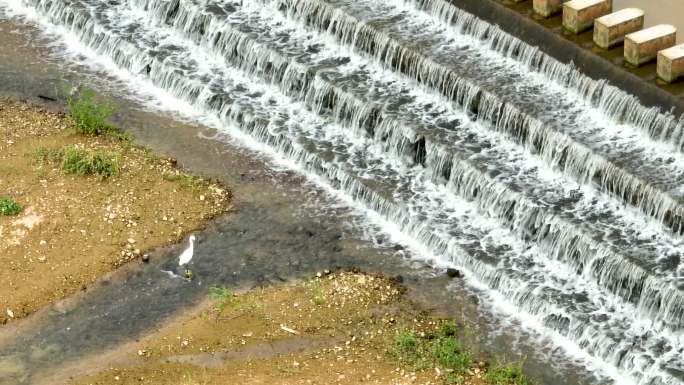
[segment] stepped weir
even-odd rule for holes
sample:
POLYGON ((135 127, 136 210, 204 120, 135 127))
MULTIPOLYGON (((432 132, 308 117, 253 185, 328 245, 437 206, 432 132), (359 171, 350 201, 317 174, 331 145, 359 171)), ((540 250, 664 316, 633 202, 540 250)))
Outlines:
POLYGON ((262 143, 397 226, 405 236, 416 240, 444 263, 464 268, 467 278, 503 296, 518 312, 534 319, 547 332, 561 335, 594 359, 611 366, 638 385, 682 385, 684 381, 684 119, 640 104, 638 99, 603 81, 594 80, 444 0, 0 0, 0 6, 60 32, 129 74, 140 79, 262 143))

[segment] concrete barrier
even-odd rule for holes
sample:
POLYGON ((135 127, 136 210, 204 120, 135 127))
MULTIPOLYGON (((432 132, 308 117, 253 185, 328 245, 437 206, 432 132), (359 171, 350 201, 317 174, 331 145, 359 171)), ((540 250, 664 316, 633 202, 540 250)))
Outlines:
POLYGON ((667 82, 671 83, 680 78, 684 77, 684 43, 661 51, 657 55, 657 69, 658 77, 667 82))
POLYGON ((551 30, 534 19, 521 14, 497 0, 452 0, 458 7, 490 23, 498 25, 507 33, 517 36, 527 43, 539 47, 541 51, 564 63, 573 63, 577 69, 594 79, 606 79, 612 85, 620 88, 636 96, 643 105, 650 107, 656 107, 679 115, 684 114, 684 99, 650 81, 607 60, 569 39, 551 30))
POLYGON ((612 9, 612 0, 573 0, 563 4, 563 27, 567 30, 577 34, 593 27, 595 19, 610 13, 612 9))
POLYGON ((594 22, 594 34, 593 39, 596 45, 602 48, 607 49, 619 44, 623 42, 626 34, 638 31, 643 28, 644 20, 644 11, 636 8, 626 8, 608 15, 597 18, 594 22))
POLYGON ((627 62, 635 66, 639 66, 643 64, 651 61, 656 58, 658 51, 674 46, 676 41, 676 28, 670 25, 661 24, 653 27, 629 34, 625 36, 624 57, 627 62))
POLYGON ((547 18, 557 13, 561 12, 563 2, 568 0, 533 0, 533 8, 535 13, 543 17, 547 18))

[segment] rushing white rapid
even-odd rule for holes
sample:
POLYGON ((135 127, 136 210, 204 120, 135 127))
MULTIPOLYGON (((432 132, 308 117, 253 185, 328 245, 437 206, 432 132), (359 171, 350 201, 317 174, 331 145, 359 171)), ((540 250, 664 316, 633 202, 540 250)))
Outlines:
POLYGON ((521 316, 535 321, 541 332, 554 334, 610 372, 619 384, 684 385, 684 264, 682 260, 684 219, 684 120, 641 106, 635 98, 603 82, 595 81, 442 0, 2 0, 0 6, 61 32, 131 77, 138 77, 227 126, 232 126, 389 222, 431 254, 465 269, 471 279, 507 301, 521 316))

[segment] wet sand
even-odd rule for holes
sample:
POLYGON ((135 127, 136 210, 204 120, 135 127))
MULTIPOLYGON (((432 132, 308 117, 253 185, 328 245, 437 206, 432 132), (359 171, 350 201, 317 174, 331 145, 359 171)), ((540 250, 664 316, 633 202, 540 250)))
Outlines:
POLYGON ((463 385, 485 385, 483 378, 489 364, 471 355, 465 370, 455 366, 453 361, 435 360, 434 347, 449 341, 457 341, 462 352, 467 352, 467 329, 417 307, 405 298, 401 285, 395 281, 381 277, 351 272, 321 272, 300 282, 280 284, 243 293, 231 293, 219 288, 198 307, 140 341, 122 348, 118 357, 107 361, 106 370, 89 374, 80 371, 68 385, 106 385, 115 382, 122 385, 170 385, 197 383, 205 385, 244 384, 326 384, 355 385, 360 383, 394 385, 409 383, 420 385, 448 384, 450 378, 461 376, 463 385), (400 332, 411 335, 411 346, 398 346, 396 341, 400 332))
MULTIPOLYGON (((215 138, 215 130, 180 121, 171 115, 148 111, 129 98, 125 86, 96 72, 77 66, 64 67, 30 28, 22 28, 19 34, 9 34, 18 26, 0 22, 0 33, 4 42, 0 50, 0 94, 40 101, 39 94, 60 100, 60 85, 63 79, 88 83, 115 100, 119 108, 115 122, 130 131, 140 143, 174 158, 187 170, 217 179, 233 188, 233 209, 230 215, 216 219, 200 235, 192 268, 197 278, 190 283, 171 279, 160 271, 175 264, 177 256, 185 244, 156 250, 151 254, 153 263, 146 265, 129 265, 68 300, 43 310, 20 322, 0 329, 0 384, 31 384, 46 376, 73 371, 85 358, 94 360, 124 344, 143 337, 170 318, 200 303, 210 285, 221 285, 232 289, 258 287, 306 276, 327 268, 354 267, 391 276, 402 275, 410 298, 457 319, 468 327, 477 338, 475 350, 491 356, 504 355, 511 359, 525 358, 525 371, 542 385, 604 384, 553 346, 535 341, 537 336, 521 331, 518 321, 492 315, 488 310, 485 296, 467 287, 463 280, 451 281, 440 271, 424 263, 410 262, 404 249, 376 232, 370 241, 355 224, 362 220, 359 213, 339 204, 325 192, 292 171, 274 169, 272 164, 262 156, 237 145, 226 138, 215 138)), ((61 102, 46 102, 47 107, 60 108, 61 102)))

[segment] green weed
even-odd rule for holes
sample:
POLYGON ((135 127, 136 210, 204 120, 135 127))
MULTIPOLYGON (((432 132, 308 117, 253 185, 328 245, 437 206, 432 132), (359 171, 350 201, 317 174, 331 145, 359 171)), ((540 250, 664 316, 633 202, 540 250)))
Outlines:
POLYGON ((42 147, 39 148, 34 151, 34 156, 39 162, 43 163, 47 162, 52 163, 60 163, 62 160, 62 149, 53 149, 42 147))
POLYGON ((456 384, 462 384, 465 380, 465 379, 462 375, 451 373, 445 373, 442 378, 444 383, 449 385, 456 384))
POLYGON ((454 335, 456 331, 455 323, 450 321, 441 324, 436 335, 431 335, 419 336, 409 330, 400 330, 394 337, 388 350, 388 354, 408 369, 418 371, 433 367, 440 367, 443 371, 441 378, 444 384, 462 384, 465 379, 465 375, 471 364, 470 353, 454 335))
POLYGON ((522 371, 522 363, 518 363, 516 364, 504 361, 498 361, 491 367, 490 367, 484 377, 485 382, 489 385, 534 385, 535 383, 524 375, 522 371))
POLYGON ((110 125, 107 121, 116 109, 110 103, 106 102, 99 102, 95 100, 95 94, 93 90, 88 88, 81 90, 76 96, 67 98, 67 107, 69 116, 73 119, 76 124, 76 130, 79 134, 95 136, 105 134, 116 140, 129 144, 133 141, 132 135, 127 132, 121 131, 110 125))
POLYGON ((451 321, 446 321, 441 324, 439 329, 439 333, 443 336, 454 336, 456 335, 457 329, 455 322, 450 320, 451 321))
POLYGON ((459 373, 465 372, 470 367, 470 355, 454 337, 443 337, 445 338, 440 338, 435 341, 433 347, 433 354, 441 366, 448 369, 451 369, 459 373))
POLYGON ((214 286, 209 288, 209 296, 214 302, 214 306, 218 311, 223 311, 225 307, 233 302, 233 297, 231 293, 228 288, 222 287, 218 287, 214 286))
POLYGON ((115 110, 110 104, 97 102, 94 98, 94 92, 90 89, 83 89, 74 97, 69 97, 67 101, 68 112, 69 116, 73 119, 76 124, 77 132, 87 135, 98 135, 112 131, 114 130, 107 122, 107 120, 115 110))
POLYGON ((41 147, 35 151, 34 156, 41 163, 46 163, 60 164, 63 170, 69 173, 75 173, 81 175, 88 175, 95 174, 105 179, 119 174, 119 163, 120 155, 117 153, 113 153, 98 151, 90 151, 79 149, 73 146, 66 146, 60 149, 54 149, 41 147))
POLYGON ((117 153, 107 153, 99 151, 91 152, 79 149, 72 146, 67 146, 62 149, 62 169, 68 173, 75 173, 79 175, 89 175, 94 174, 99 176, 104 179, 118 175, 119 171, 119 163, 120 155, 117 153))
POLYGON ((19 214, 22 210, 22 208, 17 202, 10 198, 0 198, 0 215, 7 216, 14 216, 19 214))
POLYGON ((399 331, 395 337, 394 343, 397 348, 402 351, 410 351, 415 349, 417 344, 417 339, 411 331, 405 330, 401 330, 403 331, 399 331))

